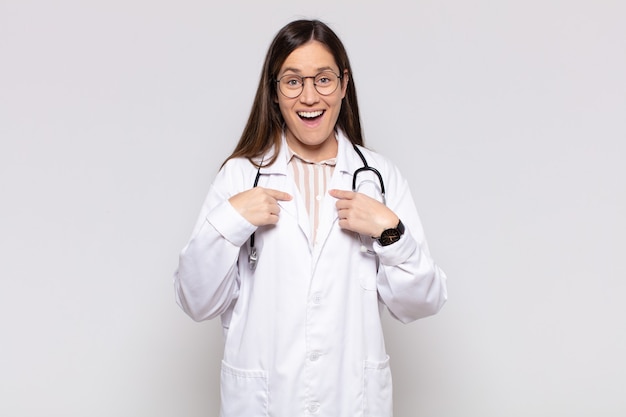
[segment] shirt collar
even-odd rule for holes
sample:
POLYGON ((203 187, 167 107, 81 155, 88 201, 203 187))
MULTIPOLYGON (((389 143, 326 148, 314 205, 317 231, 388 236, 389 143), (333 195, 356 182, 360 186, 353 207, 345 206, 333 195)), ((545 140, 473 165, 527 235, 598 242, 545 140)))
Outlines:
POLYGON ((287 164, 291 163, 294 158, 295 158, 307 164, 316 165, 322 165, 335 166, 337 162, 337 157, 330 158, 322 161, 316 162, 308 160, 295 152, 285 143, 285 146, 287 146, 287 164))

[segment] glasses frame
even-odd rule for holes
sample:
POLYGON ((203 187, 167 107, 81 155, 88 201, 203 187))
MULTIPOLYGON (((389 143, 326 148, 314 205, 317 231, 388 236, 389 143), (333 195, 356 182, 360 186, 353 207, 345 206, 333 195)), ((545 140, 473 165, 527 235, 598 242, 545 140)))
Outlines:
POLYGON ((303 93, 306 79, 312 79, 314 88, 317 93, 323 96, 327 96, 331 95, 336 92, 343 79, 343 75, 338 74, 333 71, 329 70, 325 70, 313 76, 301 76, 297 74, 286 74, 275 80, 277 84, 277 88, 280 93, 285 97, 290 99, 294 99, 299 97, 303 93), (323 93, 318 90, 318 86, 315 82, 315 80, 319 75, 330 73, 337 77, 339 81, 333 91, 329 93, 323 93), (297 95, 293 96, 287 95, 282 91, 280 82, 283 78, 288 76, 301 78, 301 86, 300 91, 297 95))

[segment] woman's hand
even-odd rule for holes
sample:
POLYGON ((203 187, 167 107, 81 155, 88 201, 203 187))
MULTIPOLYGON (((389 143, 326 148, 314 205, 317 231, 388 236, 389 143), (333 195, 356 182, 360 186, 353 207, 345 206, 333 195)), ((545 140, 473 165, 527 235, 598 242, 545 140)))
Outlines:
POLYGON ((398 226, 399 218, 395 213, 382 203, 364 194, 351 191, 332 189, 328 194, 338 199, 336 206, 338 213, 340 227, 360 234, 378 238, 384 230, 398 226))
POLYGON ((280 209, 277 201, 288 201, 293 198, 290 194, 277 190, 260 187, 254 187, 254 188, 244 191, 233 196, 229 200, 230 204, 247 220, 252 224, 258 227, 266 225, 275 224, 278 222, 280 209))

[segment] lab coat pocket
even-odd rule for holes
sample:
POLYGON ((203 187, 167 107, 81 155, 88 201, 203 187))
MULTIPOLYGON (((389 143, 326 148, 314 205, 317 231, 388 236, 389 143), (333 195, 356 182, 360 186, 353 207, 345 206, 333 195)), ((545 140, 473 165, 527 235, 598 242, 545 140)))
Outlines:
POLYGON ((393 412, 392 397, 392 385, 391 372, 389 364, 389 355, 383 362, 364 361, 364 400, 363 409, 365 417, 392 417, 393 412))
POLYGON ((242 416, 251 417, 267 417, 268 413, 268 383, 267 372, 262 370, 245 370, 232 367, 222 360, 221 381, 221 411, 220 416, 225 417, 238 417, 242 416))

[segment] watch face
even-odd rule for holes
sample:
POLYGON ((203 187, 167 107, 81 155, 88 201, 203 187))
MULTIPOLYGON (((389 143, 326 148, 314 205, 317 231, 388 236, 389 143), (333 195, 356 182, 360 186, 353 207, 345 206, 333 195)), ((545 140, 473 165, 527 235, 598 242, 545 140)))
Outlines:
POLYGON ((382 233, 380 238, 379 240, 382 246, 385 246, 393 243, 399 240, 401 235, 399 231, 396 229, 387 229, 382 233))
POLYGON ((387 229, 383 231, 378 241, 382 246, 386 246, 392 244, 396 242, 400 239, 403 234, 405 229, 402 221, 399 221, 396 228, 387 229))

